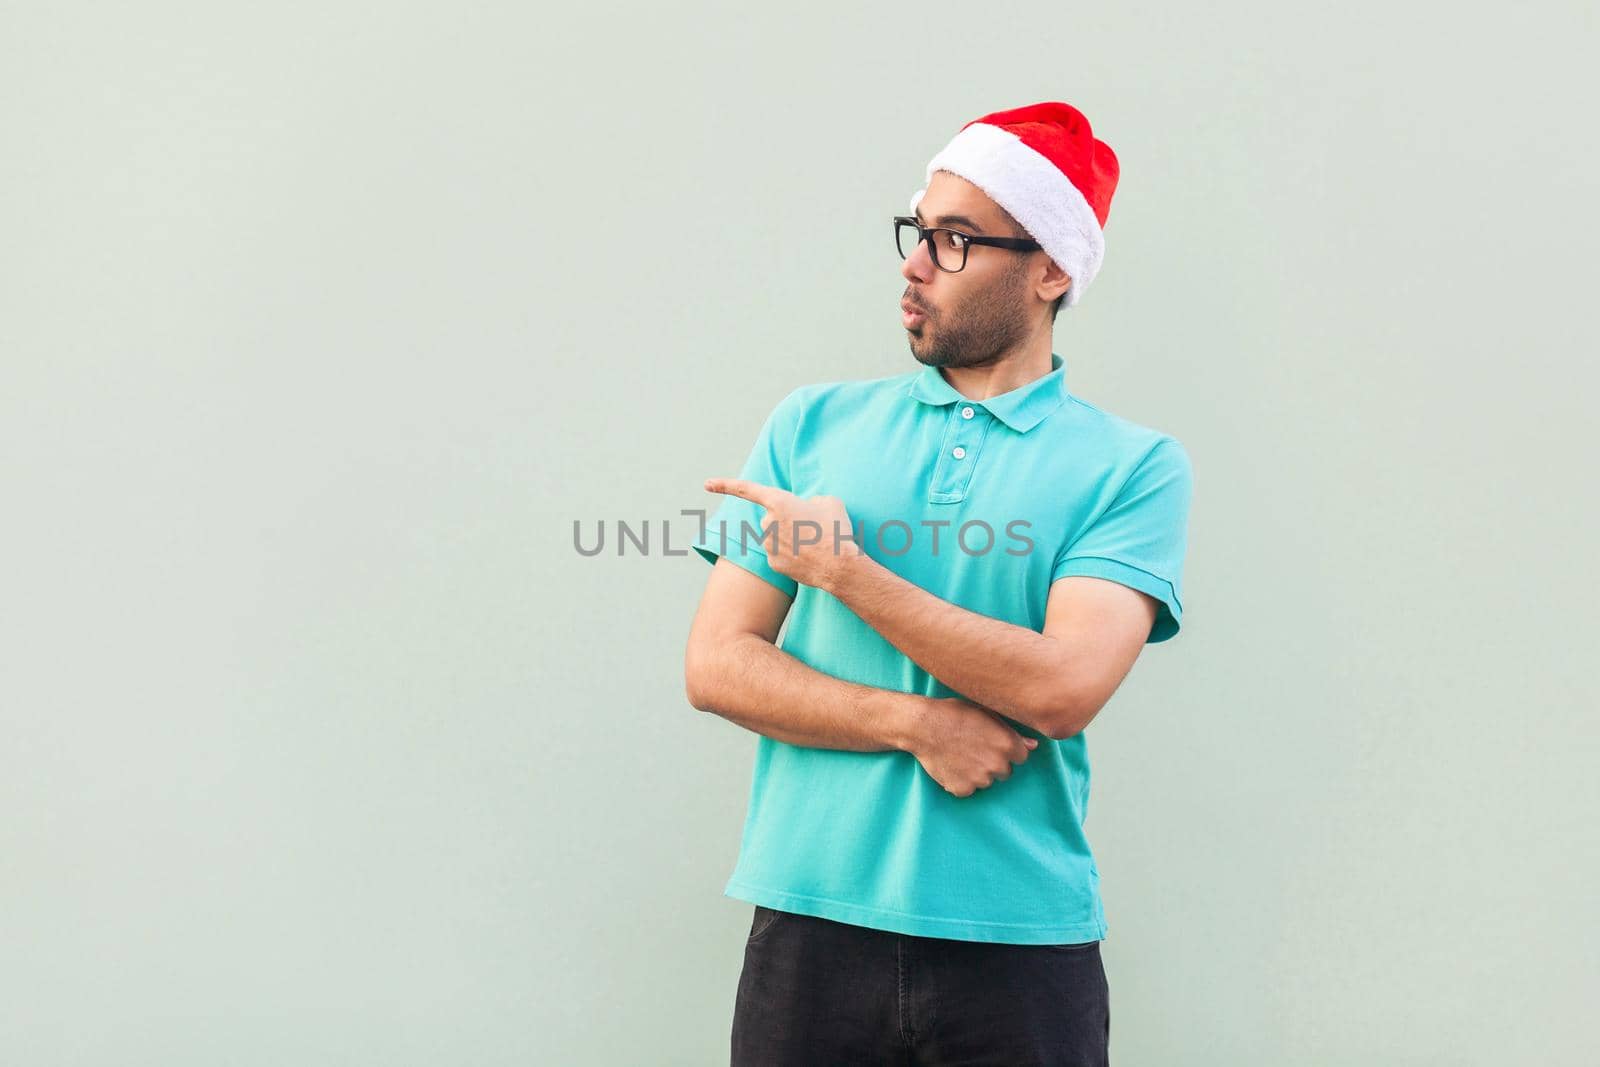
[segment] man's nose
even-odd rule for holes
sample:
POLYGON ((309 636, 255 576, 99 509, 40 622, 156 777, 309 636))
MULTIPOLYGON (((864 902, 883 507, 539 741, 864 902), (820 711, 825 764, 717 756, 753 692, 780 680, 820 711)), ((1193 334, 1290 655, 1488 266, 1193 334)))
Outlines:
POLYGON ((925 282, 930 279, 937 268, 933 265, 927 241, 918 241, 914 250, 903 260, 901 274, 908 280, 925 282))

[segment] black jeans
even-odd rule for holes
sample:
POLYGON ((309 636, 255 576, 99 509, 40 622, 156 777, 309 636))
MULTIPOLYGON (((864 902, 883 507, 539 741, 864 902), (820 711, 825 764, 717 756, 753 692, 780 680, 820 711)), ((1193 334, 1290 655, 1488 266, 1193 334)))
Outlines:
POLYGON ((756 906, 737 992, 731 1038, 731 1067, 822 1067, 895 1065, 902 1067, 1107 1067, 1109 1039, 1109 992, 1098 941, 1060 945, 1021 945, 932 938, 890 932, 756 906))

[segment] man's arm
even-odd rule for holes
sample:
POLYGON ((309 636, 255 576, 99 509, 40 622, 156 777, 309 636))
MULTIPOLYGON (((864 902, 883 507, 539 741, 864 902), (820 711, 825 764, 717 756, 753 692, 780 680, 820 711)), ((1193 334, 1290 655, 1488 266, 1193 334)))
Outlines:
POLYGON ((774 534, 768 560, 774 571, 833 595, 925 671, 971 701, 1059 740, 1072 736, 1084 728, 1120 685, 1151 633, 1159 606, 1154 597, 1110 580, 1070 574, 1051 585, 1043 633, 963 609, 894 574, 840 534, 852 528, 841 499, 829 496, 803 498, 781 489, 742 479, 712 478, 705 487, 752 501, 764 507, 774 534))
POLYGON ((777 648, 775 642, 792 601, 780 590, 727 560, 717 560, 692 623, 685 658, 686 696, 695 708, 713 712, 751 730, 792 744, 859 751, 904 750, 908 743, 916 696, 850 683, 819 672, 777 648))
POLYGON ((960 699, 939 699, 851 683, 820 672, 777 648, 774 643, 792 601, 784 592, 729 560, 717 560, 690 630, 685 659, 686 696, 694 707, 717 714, 751 730, 790 744, 857 751, 907 750, 944 789, 962 797, 1009 776, 1014 764, 1023 762, 1038 741, 1024 737, 990 711, 960 699))
POLYGON ((821 586, 936 679, 971 700, 1060 740, 1083 730, 1121 684, 1145 644, 1156 616, 1156 599, 1110 580, 1078 576, 1062 577, 1050 587, 1043 633, 998 620, 956 606, 897 576, 866 554, 838 555, 821 586))

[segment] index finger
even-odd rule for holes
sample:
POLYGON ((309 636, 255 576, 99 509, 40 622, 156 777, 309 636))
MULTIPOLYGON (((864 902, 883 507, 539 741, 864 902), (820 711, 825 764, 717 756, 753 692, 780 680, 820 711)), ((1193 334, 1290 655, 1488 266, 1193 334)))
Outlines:
POLYGON ((1016 732, 1010 758, 1010 763, 1019 764, 1025 761, 1035 747, 1029 742, 1033 739, 1016 732))
POLYGON ((730 478, 708 478, 703 486, 708 491, 735 496, 752 501, 765 508, 771 508, 783 498, 792 495, 785 490, 744 479, 730 478))

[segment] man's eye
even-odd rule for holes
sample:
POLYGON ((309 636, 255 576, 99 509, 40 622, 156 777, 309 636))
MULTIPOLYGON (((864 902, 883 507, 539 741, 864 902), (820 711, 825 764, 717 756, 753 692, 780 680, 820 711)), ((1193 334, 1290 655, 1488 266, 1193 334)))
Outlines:
POLYGON ((960 234, 953 231, 944 231, 943 234, 946 244, 953 250, 959 251, 964 245, 964 237, 960 234))

